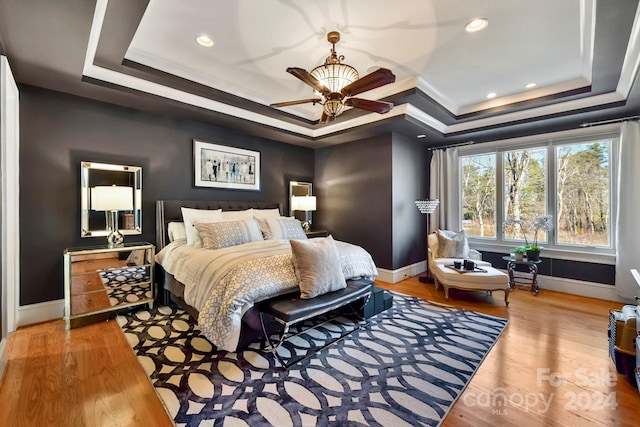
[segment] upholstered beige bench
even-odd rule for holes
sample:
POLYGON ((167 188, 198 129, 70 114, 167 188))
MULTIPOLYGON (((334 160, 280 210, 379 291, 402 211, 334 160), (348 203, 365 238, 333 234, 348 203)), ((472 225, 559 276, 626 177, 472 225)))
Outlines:
POLYGON ((444 288, 445 292, 445 298, 448 299, 449 288, 453 288, 470 291, 486 291, 490 292, 497 291, 504 291, 505 295, 505 303, 508 307, 509 302, 508 299, 510 290, 509 285, 508 275, 490 266, 482 265, 481 267, 484 272, 468 272, 460 273, 448 267, 444 264, 435 263, 434 271, 436 290, 441 284, 444 288))

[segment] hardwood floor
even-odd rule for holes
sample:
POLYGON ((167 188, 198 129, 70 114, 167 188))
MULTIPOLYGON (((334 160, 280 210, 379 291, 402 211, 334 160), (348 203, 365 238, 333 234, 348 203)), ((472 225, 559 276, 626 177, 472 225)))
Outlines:
POLYGON ((450 289, 450 300, 445 300, 442 288, 436 291, 434 285, 422 283, 413 278, 395 284, 377 283, 382 287, 399 292, 414 295, 431 301, 443 303, 509 319, 506 329, 442 424, 443 427, 462 426, 640 426, 640 392, 619 374, 608 356, 608 311, 622 306, 617 303, 543 290, 536 297, 523 287, 511 292, 509 308, 505 306, 502 292, 495 292, 493 296, 483 292, 468 292, 450 289))
MULTIPOLYGON (((615 369, 609 358, 607 337, 608 311, 621 304, 541 290, 537 297, 522 288, 511 293, 509 308, 505 308, 501 291, 493 295, 451 290, 449 302, 445 300, 442 289, 436 291, 433 285, 421 283, 414 277, 396 284, 378 283, 380 287, 509 319, 509 325, 445 420, 442 426, 637 426, 640 419, 640 394, 615 369)), ((0 387, 0 426, 171 426, 171 422, 115 322, 100 323, 68 331, 61 320, 22 328, 10 337, 7 348, 8 365, 0 387)))

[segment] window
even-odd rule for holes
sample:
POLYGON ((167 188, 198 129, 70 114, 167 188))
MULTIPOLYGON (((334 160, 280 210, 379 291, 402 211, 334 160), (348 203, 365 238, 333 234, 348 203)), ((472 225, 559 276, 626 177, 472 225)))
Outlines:
POLYGON ((543 215, 552 215, 554 228, 546 233, 541 231, 537 237, 537 243, 549 249, 567 249, 606 253, 611 251, 613 231, 611 220, 612 197, 616 190, 610 158, 617 140, 617 136, 609 135, 605 138, 583 138, 579 140, 549 141, 517 147, 517 145, 494 147, 481 152, 481 147, 474 147, 474 154, 460 154, 461 223, 468 236, 472 238, 504 245, 517 246, 525 242, 525 234, 520 226, 502 226, 507 218, 522 219, 527 239, 532 240, 534 236, 527 229, 533 218, 543 215))
POLYGON ((475 156, 461 157, 462 177, 462 225, 468 236, 496 238, 495 210, 496 204, 496 162, 495 155, 479 155, 475 156))

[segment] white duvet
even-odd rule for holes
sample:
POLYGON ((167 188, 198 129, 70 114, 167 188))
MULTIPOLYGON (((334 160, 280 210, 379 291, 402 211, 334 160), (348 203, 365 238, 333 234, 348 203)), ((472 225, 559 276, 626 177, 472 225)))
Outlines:
MULTIPOLYGON (((236 351, 239 340, 242 316, 257 302, 281 294, 296 290, 298 285, 291 254, 291 248, 288 240, 264 240, 216 250, 188 247, 185 242, 173 242, 161 250, 156 256, 156 261, 169 273, 185 285, 184 298, 186 303, 196 308, 199 312, 198 324, 201 331, 217 348, 229 351, 236 351)), ((345 279, 359 277, 376 278, 377 271, 370 254, 361 247, 343 242, 335 241, 345 279)))

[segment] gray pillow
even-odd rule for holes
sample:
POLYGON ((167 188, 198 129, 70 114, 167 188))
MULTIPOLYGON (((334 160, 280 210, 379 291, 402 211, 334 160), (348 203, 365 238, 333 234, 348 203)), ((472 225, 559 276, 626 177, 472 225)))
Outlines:
POLYGON ((310 299, 323 294, 345 288, 346 284, 339 259, 337 249, 334 241, 330 235, 328 238, 318 238, 306 240, 290 240, 294 266, 298 277, 301 294, 300 299, 310 299))
MULTIPOLYGON (((308 239, 301 225, 300 221, 294 218, 281 217, 279 218, 265 218, 261 220, 269 230, 264 233, 266 239, 308 239)), ((264 225, 262 228, 264 231, 264 225)))
POLYGON ((456 233, 456 232, 448 230, 437 230, 436 235, 438 239, 438 258, 458 258, 465 259, 469 258, 469 247, 465 232, 464 230, 456 233))
POLYGON ((252 219, 238 221, 204 222, 196 222, 195 227, 203 243, 203 247, 207 249, 218 249, 241 244, 253 241, 263 240, 262 235, 256 220, 252 219))

